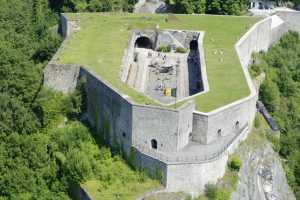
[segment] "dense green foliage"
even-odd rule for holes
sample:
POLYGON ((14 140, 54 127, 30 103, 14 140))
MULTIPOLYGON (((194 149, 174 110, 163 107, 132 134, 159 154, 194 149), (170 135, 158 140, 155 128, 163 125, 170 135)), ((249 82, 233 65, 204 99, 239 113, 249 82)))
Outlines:
POLYGON ((12 1, 0 0, 1 5, 0 12, 0 66, 0 74, 1 78, 0 83, 0 107, 1 111, 0 118, 0 132, 9 133, 7 132, 29 133, 33 132, 41 126, 39 120, 32 111, 32 106, 40 89, 42 80, 42 70, 44 63, 48 61, 56 50, 61 40, 50 28, 54 22, 55 17, 51 14, 51 10, 47 6, 47 1, 26 1, 20 0, 12 1))
MULTIPOLYGON (((129 184, 133 183, 137 184, 136 188, 140 185, 148 185, 143 189, 152 189, 154 185, 146 175, 131 170, 125 163, 119 155, 113 155, 109 149, 98 144, 88 128, 78 120, 82 109, 82 97, 80 89, 68 96, 42 87, 42 72, 44 67, 51 58, 61 42, 61 38, 55 32, 53 27, 57 22, 58 17, 48 4, 48 0, 0 0, 1 5, 0 10, 0 114, 0 200, 70 199, 70 193, 75 194, 79 184, 91 179, 98 179, 104 192, 106 188, 119 188, 124 187, 125 183, 129 184)), ((109 193, 114 194, 115 190, 110 189, 109 193)), ((59 3, 64 1, 55 1, 59 3)))
POLYGON ((239 156, 235 155, 233 155, 230 159, 228 163, 228 167, 233 171, 239 171, 242 165, 242 162, 239 156))
POLYGON ((132 11, 135 3, 138 1, 136 0, 49 0, 51 8, 60 13, 61 12, 81 12, 86 11, 93 12, 97 12, 118 11, 132 11))
MULTIPOLYGON (((205 13, 209 14, 230 15, 241 15, 247 13, 247 10, 249 6, 250 2, 249 0, 166 0, 166 3, 177 13, 183 13, 187 14, 196 13, 201 14, 205 13)), ((300 0, 295 0, 287 1, 289 0, 285 0, 281 1, 275 1, 276 4, 279 3, 289 2, 288 3, 292 2, 292 5, 298 5, 300 4, 300 0)))
POLYGON ((173 7, 175 12, 178 13, 185 13, 189 14, 194 13, 199 13, 204 14, 202 13, 215 14, 236 15, 240 15, 246 12, 247 11, 248 1, 246 0, 177 0, 171 1, 172 0, 166 2, 173 7))
POLYGON ((286 160, 285 167, 288 180, 294 191, 298 199, 300 199, 300 133, 300 55, 300 38, 298 34, 291 32, 283 37, 280 41, 280 43, 271 48, 269 52, 258 56, 259 60, 255 65, 252 70, 254 70, 253 74, 256 75, 262 72, 266 72, 266 79, 261 86, 260 91, 260 98, 277 122, 281 130, 280 145, 276 144, 279 142, 274 142, 276 149, 279 149, 280 155, 286 160))

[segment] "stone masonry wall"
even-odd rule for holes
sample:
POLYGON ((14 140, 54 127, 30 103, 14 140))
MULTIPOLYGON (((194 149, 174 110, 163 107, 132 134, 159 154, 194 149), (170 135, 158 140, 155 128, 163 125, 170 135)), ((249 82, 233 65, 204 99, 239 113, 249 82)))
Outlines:
POLYGON ((282 24, 272 30, 271 35, 271 37, 270 46, 277 43, 280 39, 287 31, 288 29, 289 31, 288 25, 285 23, 282 24))
POLYGON ((220 137, 226 136, 231 134, 235 134, 239 129, 247 124, 252 124, 252 120, 254 119, 256 110, 256 96, 251 97, 253 98, 249 98, 245 101, 241 101, 239 104, 233 105, 225 109, 220 112, 216 112, 208 116, 208 121, 207 138, 206 143, 210 143, 216 140, 220 137))
POLYGON ((248 66, 249 63, 253 52, 266 51, 268 48, 270 43, 271 37, 271 25, 272 21, 271 18, 266 18, 253 26, 243 37, 243 41, 238 43, 236 49, 237 47, 237 52, 243 67, 248 66))
POLYGON ((282 11, 275 14, 285 21, 285 23, 286 23, 289 30, 300 32, 300 12, 292 11, 282 11))
POLYGON ((210 183, 215 184, 219 178, 223 177, 226 167, 228 157, 227 155, 221 157, 218 159, 210 162, 204 163, 177 164, 171 164, 167 166, 167 181, 166 188, 168 192, 174 192, 183 191, 191 194, 196 197, 199 193, 203 192, 206 184, 210 183))
POLYGON ((190 140, 190 134, 192 133, 193 123, 193 112, 195 109, 195 104, 192 102, 190 102, 190 103, 181 108, 179 108, 178 117, 178 135, 177 150, 184 148, 189 142, 190 140))
POLYGON ((106 82, 97 75, 83 68, 81 70, 80 76, 84 78, 86 82, 85 84, 87 107, 87 112, 88 120, 92 127, 94 127, 98 134, 100 134, 102 138, 109 142, 112 146, 116 147, 120 147, 128 154, 130 150, 132 143, 132 104, 124 98, 106 82))
POLYGON ((167 176, 168 172, 167 167, 168 165, 165 163, 159 160, 147 155, 142 153, 136 149, 135 150, 134 159, 136 168, 146 171, 152 178, 155 178, 160 180, 162 184, 166 186, 167 184, 167 176))
POLYGON ((63 37, 63 38, 67 38, 72 33, 76 31, 80 30, 80 20, 78 19, 68 19, 68 17, 66 15, 62 14, 60 18, 61 22, 60 23, 60 30, 63 37))
POLYGON ((52 64, 48 64, 44 70, 44 85, 47 87, 54 88, 65 93, 71 92, 76 88, 77 82, 79 75, 80 66, 78 65, 68 65, 52 64))
POLYGON ((176 151, 184 147, 188 142, 188 138, 192 128, 192 113, 196 107, 194 103, 189 104, 185 105, 177 110, 163 108, 150 106, 134 105, 132 108, 132 125, 133 145, 141 146, 145 146, 151 149, 151 140, 154 139, 157 141, 157 150, 169 152, 172 151, 176 151))
POLYGON ((236 48, 238 55, 243 67, 248 67, 251 61, 252 53, 263 51, 267 51, 269 47, 278 42, 282 35, 290 30, 300 32, 300 12, 282 11, 275 14, 285 22, 277 27, 272 28, 272 16, 268 17, 261 21, 255 24, 241 39, 236 45, 236 48))

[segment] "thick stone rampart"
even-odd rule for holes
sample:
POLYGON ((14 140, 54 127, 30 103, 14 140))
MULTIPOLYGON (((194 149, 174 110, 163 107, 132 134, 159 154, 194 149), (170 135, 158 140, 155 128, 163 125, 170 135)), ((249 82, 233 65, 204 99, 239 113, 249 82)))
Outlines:
MULTIPOLYGON (((251 61, 251 56, 253 52, 265 51, 273 44, 277 42, 282 35, 289 30, 298 30, 297 20, 300 13, 280 13, 279 17, 284 20, 288 20, 294 16, 295 18, 282 24, 272 25, 272 17, 264 19, 253 26, 236 44, 236 48, 251 94, 247 97, 207 113, 195 112, 195 104, 190 102, 177 109, 166 108, 154 106, 140 105, 134 102, 127 96, 121 93, 98 75, 90 71, 85 67, 77 65, 59 65, 52 62, 45 68, 45 85, 66 92, 74 90, 79 76, 85 79, 85 88, 87 99, 87 118, 93 128, 111 145, 121 147, 129 158, 133 148, 135 153, 136 166, 146 170, 154 176, 161 176, 163 184, 166 186, 166 190, 174 192, 184 191, 196 194, 202 191, 207 183, 214 183, 223 176, 229 153, 233 152, 240 142, 246 138, 252 125, 256 110, 255 106, 257 98, 257 93, 253 85, 247 68, 251 61), (164 153, 177 152, 184 148, 191 142, 197 142, 203 144, 209 144, 229 135, 244 126, 248 127, 235 137, 219 151, 212 155, 204 155, 204 158, 191 158, 187 155, 173 160, 167 160, 172 158, 164 157, 164 153), (156 140, 156 150, 153 149, 152 140, 156 140)), ((63 32, 67 38, 72 31, 72 25, 63 19, 61 23, 65 23, 63 32)), ((134 45, 134 38, 129 44, 134 45)))
POLYGON ((195 104, 191 102, 187 104, 176 110, 150 106, 134 105, 132 112, 132 124, 133 140, 133 144, 138 146, 141 145, 148 146, 148 148, 151 148, 151 141, 154 140, 157 142, 157 150, 168 152, 177 151, 181 149, 188 144, 189 138, 189 133, 191 133, 192 129, 193 118, 192 114, 195 109, 195 104))
POLYGON ((300 32, 300 12, 294 11, 280 11, 282 12, 277 12, 276 15, 280 17, 280 18, 284 20, 287 25, 289 31, 290 30, 300 32))
POLYGON ((128 154, 132 145, 133 136, 132 135, 132 117, 133 107, 132 103, 123 96, 108 83, 92 72, 87 70, 86 68, 81 68, 80 77, 84 78, 85 82, 86 99, 87 107, 87 112, 88 120, 90 124, 103 138, 105 140, 115 147, 119 146, 128 154))
POLYGON ((241 63, 243 67, 248 67, 251 62, 252 54, 262 51, 267 51, 269 47, 273 45, 278 42, 282 35, 289 31, 295 31, 300 32, 300 12, 285 11, 281 11, 276 13, 276 15, 270 16, 260 21, 253 26, 239 41, 236 45, 236 49, 241 63))
POLYGON ((266 51, 268 48, 270 44, 271 36, 271 27, 272 19, 269 17, 255 24, 242 38, 236 45, 237 52, 240 59, 240 61, 243 67, 248 66, 250 62, 252 55, 252 53, 262 51, 266 51))
POLYGON ((256 100, 257 98, 255 93, 254 95, 244 99, 220 110, 220 111, 208 113, 203 113, 195 111, 193 115, 194 115, 193 130, 192 136, 192 140, 199 142, 202 144, 209 144, 223 137, 231 134, 242 127, 246 124, 250 124, 251 125, 255 116, 256 110, 255 106, 256 104, 256 100))

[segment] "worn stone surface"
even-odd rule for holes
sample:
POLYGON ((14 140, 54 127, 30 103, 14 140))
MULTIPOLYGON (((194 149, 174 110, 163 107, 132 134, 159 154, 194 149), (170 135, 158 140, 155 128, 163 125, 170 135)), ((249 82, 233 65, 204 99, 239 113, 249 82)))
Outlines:
POLYGON ((63 92, 66 93, 74 91, 76 87, 79 74, 80 66, 78 65, 66 65, 52 64, 48 64, 44 70, 44 86, 52 88, 63 92))
POLYGON ((177 151, 181 149, 188 144, 189 140, 189 134, 192 128, 192 113, 195 108, 195 103, 191 103, 177 110, 172 110, 163 108, 144 106, 139 106, 137 105, 133 106, 132 115, 132 125, 133 145, 139 145, 151 148, 151 140, 154 139, 157 141, 157 150, 164 152, 172 152, 177 151))
POLYGON ((239 174, 240 180, 236 191, 232 195, 232 200, 296 200, 288 185, 284 171, 278 154, 274 152, 271 146, 267 141, 263 141, 259 146, 254 147, 254 148, 246 144, 242 145, 238 150, 243 164, 239 174))

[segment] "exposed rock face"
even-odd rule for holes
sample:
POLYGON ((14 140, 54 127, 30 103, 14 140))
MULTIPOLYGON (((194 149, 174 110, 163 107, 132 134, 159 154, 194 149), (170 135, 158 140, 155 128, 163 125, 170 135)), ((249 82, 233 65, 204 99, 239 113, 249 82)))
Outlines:
POLYGON ((273 150, 271 146, 267 141, 263 141, 259 147, 251 148, 248 144, 243 144, 238 151, 243 161, 243 165, 240 172, 240 181, 237 189, 232 195, 232 200, 296 200, 288 185, 285 174, 279 156, 273 150))

